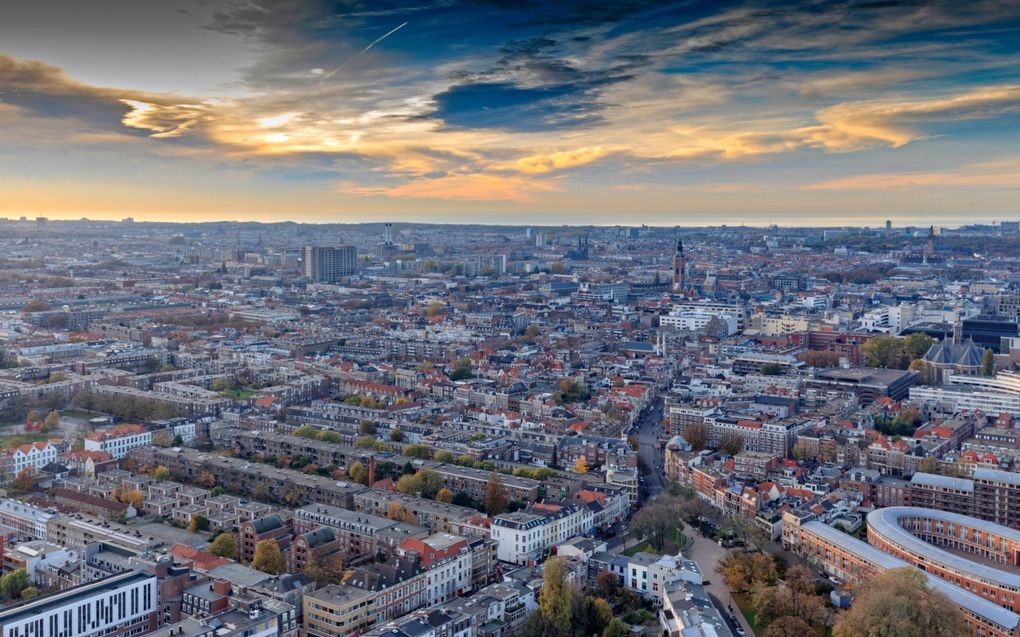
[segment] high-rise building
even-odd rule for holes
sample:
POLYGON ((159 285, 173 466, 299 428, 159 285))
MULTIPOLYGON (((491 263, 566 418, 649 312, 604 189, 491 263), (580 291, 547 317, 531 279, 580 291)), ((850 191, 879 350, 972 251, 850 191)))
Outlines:
POLYGON ((304 256, 305 276, 315 282, 334 282, 344 277, 353 275, 356 271, 357 256, 355 246, 326 247, 306 246, 304 250, 304 256))
POLYGON ((387 245, 391 245, 393 242, 393 234, 392 223, 388 222, 384 224, 384 243, 387 245))

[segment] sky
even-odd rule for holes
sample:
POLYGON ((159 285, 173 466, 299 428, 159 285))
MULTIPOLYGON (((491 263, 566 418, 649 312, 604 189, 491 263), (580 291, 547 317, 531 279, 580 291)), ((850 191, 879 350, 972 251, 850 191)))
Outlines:
POLYGON ((695 225, 727 223, 809 225, 958 224, 1020 219, 1020 2, 989 0, 910 2, 875 0, 796 2, 415 0, 4 0, 0 7, 0 216, 193 221, 238 220, 320 222, 397 221, 520 224, 695 225))

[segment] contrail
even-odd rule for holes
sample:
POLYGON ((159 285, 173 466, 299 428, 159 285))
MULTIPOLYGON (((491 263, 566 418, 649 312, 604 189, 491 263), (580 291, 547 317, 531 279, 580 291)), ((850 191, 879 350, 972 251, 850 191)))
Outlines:
POLYGON ((363 49, 338 67, 325 75, 321 78, 319 84, 321 85, 349 64, 367 52, 377 44, 402 28, 409 23, 405 21, 405 22, 373 41, 363 49))

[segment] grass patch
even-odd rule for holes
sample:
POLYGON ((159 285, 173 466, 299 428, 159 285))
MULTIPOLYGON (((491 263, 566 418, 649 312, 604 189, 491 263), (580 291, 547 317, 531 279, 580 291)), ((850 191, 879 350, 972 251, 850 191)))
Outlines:
POLYGON ((88 420, 104 415, 96 412, 89 413, 82 410, 70 409, 59 410, 60 415, 64 417, 76 418, 84 420, 88 420))
POLYGON ((220 393, 223 397, 241 401, 247 400, 256 394, 256 391, 249 389, 234 389, 232 390, 226 390, 220 393))
POLYGON ((652 548, 650 542, 646 540, 627 549, 622 552, 623 555, 630 557, 640 552, 653 553, 657 553, 652 548))
POLYGON ((769 622, 762 621, 759 625, 757 614, 751 605, 749 597, 745 594, 741 594, 733 593, 732 595, 734 602, 747 621, 755 635, 762 634, 768 626, 769 622))

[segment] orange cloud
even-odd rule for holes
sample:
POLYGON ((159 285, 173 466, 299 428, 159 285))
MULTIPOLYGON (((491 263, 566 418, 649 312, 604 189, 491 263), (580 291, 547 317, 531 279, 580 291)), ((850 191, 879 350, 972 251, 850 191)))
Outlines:
POLYGON ((540 174, 584 165, 598 160, 609 154, 608 150, 600 146, 584 147, 573 150, 531 155, 517 160, 511 167, 516 170, 528 174, 540 174))

